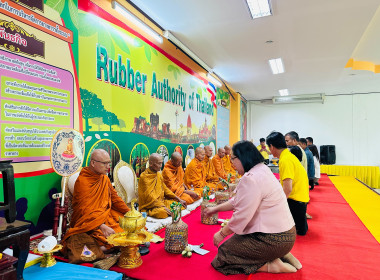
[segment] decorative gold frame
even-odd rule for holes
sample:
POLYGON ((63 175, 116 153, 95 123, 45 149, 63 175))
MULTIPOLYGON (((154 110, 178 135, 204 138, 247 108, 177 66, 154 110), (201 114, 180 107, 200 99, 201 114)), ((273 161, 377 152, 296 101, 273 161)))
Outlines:
POLYGON ((134 177, 134 189, 136 197, 138 198, 138 188, 137 177, 131 165, 122 160, 120 160, 115 167, 113 171, 113 174, 115 189, 120 197, 124 200, 123 201, 127 203, 128 199, 128 198, 127 194, 118 177, 118 172, 120 168, 125 166, 129 168, 131 170, 134 177))

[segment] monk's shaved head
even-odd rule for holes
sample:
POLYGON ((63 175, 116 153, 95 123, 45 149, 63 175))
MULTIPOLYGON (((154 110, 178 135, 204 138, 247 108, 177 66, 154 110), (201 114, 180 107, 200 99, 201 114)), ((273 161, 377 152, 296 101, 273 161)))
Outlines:
POLYGON ((106 156, 110 157, 109 156, 108 152, 103 149, 94 149, 92 153, 90 159, 93 160, 99 160, 99 158, 104 157, 108 157, 106 156))
POLYGON ((174 160, 182 159, 182 155, 178 152, 173 152, 171 156, 171 159, 176 159, 174 160))
POLYGON ((196 157, 199 161, 203 161, 205 156, 205 149, 201 147, 197 147, 195 150, 195 159, 196 157))
POLYGON ((177 167, 181 166, 182 164, 182 155, 178 152, 174 152, 173 154, 172 152, 171 158, 172 164, 177 167))
POLYGON ((152 153, 149 158, 149 169, 155 173, 161 170, 163 161, 163 157, 160 154, 156 153, 152 153))
POLYGON ((225 147, 224 145, 225 152, 226 154, 230 154, 232 149, 231 150, 231 146, 230 145, 226 145, 225 147))
POLYGON ((211 157, 212 155, 213 150, 212 149, 210 146, 205 146, 204 150, 205 148, 205 153, 207 157, 211 157))
POLYGON ((221 159, 222 158, 225 156, 225 149, 223 148, 219 148, 218 151, 218 155, 221 159))
POLYGON ((102 149, 94 149, 90 157, 90 163, 88 167, 94 172, 98 174, 107 174, 110 168, 111 161, 108 152, 102 149))
POLYGON ((158 160, 163 158, 162 157, 160 154, 156 153, 152 153, 149 158, 149 164, 153 163, 158 160))

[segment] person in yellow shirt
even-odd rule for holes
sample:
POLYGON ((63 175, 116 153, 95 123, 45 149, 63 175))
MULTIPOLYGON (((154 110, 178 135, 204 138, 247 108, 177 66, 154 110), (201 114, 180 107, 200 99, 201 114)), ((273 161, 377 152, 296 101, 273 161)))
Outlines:
POLYGON ((269 155, 271 155, 271 153, 268 146, 267 146, 265 142, 265 138, 260 138, 260 145, 257 146, 257 148, 263 157, 264 159, 264 163, 268 165, 269 163, 269 155))
POLYGON ((295 223, 296 229, 298 235, 306 235, 308 229, 308 225, 306 217, 307 204, 310 200, 309 195, 309 186, 308 177, 306 171, 303 167, 300 162, 287 148, 284 136, 278 132, 272 132, 266 139, 270 151, 274 156, 279 158, 279 163, 280 181, 288 201, 289 208, 292 214, 295 223))

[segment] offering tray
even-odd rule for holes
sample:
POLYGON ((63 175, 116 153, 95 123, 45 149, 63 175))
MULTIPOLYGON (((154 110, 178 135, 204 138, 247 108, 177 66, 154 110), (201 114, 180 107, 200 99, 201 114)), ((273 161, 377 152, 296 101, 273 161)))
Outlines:
POLYGON ((121 253, 120 258, 119 256, 118 266, 124 268, 130 269, 139 267, 142 263, 141 256, 138 250, 138 245, 145 243, 150 241, 153 236, 153 233, 148 232, 144 229, 142 229, 137 232, 133 233, 123 232, 117 233, 110 235, 107 239, 108 243, 120 247, 121 253))
POLYGON ((39 254, 43 254, 43 257, 41 262, 40 267, 50 267, 55 265, 56 263, 56 261, 54 257, 53 258, 53 253, 60 251, 63 247, 62 245, 58 244, 51 250, 49 251, 40 252, 37 248, 32 252, 39 254))

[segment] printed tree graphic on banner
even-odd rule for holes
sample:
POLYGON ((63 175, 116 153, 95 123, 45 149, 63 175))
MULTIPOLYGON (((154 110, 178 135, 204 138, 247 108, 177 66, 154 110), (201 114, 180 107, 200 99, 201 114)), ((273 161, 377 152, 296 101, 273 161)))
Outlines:
POLYGON ((125 120, 119 119, 118 118, 119 122, 119 128, 121 132, 122 130, 122 128, 126 128, 126 125, 124 121, 125 120))
POLYGON ((103 117, 95 117, 97 118, 93 118, 92 121, 94 124, 98 125, 98 131, 100 131, 100 126, 103 125, 104 125, 102 118, 103 117))
POLYGON ((81 103, 82 111, 82 116, 85 120, 85 131, 88 132, 90 128, 88 120, 91 118, 101 117, 105 111, 104 107, 102 103, 102 100, 97 97, 97 95, 85 89, 80 88, 81 103))
POLYGON ((112 125, 119 125, 119 120, 116 115, 116 114, 113 113, 108 111, 105 111, 103 116, 103 120, 104 124, 108 125, 110 129, 111 132, 112 130, 112 125))

